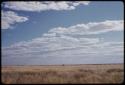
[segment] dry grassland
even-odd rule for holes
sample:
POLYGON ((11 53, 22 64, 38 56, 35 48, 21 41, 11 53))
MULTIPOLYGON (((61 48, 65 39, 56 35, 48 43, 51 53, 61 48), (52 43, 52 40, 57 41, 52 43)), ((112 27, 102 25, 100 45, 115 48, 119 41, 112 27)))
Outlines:
POLYGON ((124 80, 124 71, 123 64, 105 64, 100 65, 96 64, 97 65, 50 65, 32 66, 3 66, 2 69, 2 76, 1 74, 2 79, 2 83, 7 84, 58 84, 76 84, 74 83, 81 84, 85 84, 92 83, 90 84, 97 83, 122 83, 124 80))

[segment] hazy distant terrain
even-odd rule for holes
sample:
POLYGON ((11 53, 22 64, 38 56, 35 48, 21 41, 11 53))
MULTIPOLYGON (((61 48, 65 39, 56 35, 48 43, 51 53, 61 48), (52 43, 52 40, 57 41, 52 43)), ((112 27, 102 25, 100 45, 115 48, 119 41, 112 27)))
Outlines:
POLYGON ((22 83, 29 84, 47 84, 54 83, 52 84, 59 83, 84 83, 82 84, 91 83, 122 83, 124 79, 124 71, 123 64, 98 64, 92 65, 92 64, 90 65, 49 65, 31 66, 3 66, 2 69, 2 83, 11 84, 24 84, 22 83))

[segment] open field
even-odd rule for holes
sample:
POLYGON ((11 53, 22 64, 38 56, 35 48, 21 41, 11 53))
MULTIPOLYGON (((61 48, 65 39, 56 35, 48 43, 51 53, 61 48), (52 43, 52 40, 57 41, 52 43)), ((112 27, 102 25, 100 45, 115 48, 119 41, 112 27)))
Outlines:
POLYGON ((122 64, 97 64, 85 65, 79 64, 81 65, 49 65, 31 66, 3 66, 2 69, 2 83, 11 84, 24 84, 22 83, 29 84, 57 84, 55 83, 62 84, 60 83, 67 84, 80 83, 84 84, 89 83, 122 83, 124 79, 124 65, 122 64))

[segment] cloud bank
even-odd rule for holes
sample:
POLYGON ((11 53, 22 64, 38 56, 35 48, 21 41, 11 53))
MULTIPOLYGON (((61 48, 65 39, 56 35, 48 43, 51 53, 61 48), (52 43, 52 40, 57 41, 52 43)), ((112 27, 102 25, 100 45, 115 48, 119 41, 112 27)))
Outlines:
POLYGON ((76 63, 74 62, 81 63, 119 63, 123 62, 123 41, 118 41, 114 42, 104 41, 102 40, 98 37, 92 38, 84 36, 86 35, 90 35, 95 34, 93 35, 105 33, 111 31, 123 31, 123 20, 107 20, 109 21, 99 22, 93 22, 85 24, 79 24, 72 26, 65 28, 67 27, 59 27, 50 29, 47 33, 43 34, 42 36, 28 41, 24 41, 17 43, 14 44, 8 47, 3 47, 2 50, 2 59, 3 59, 2 63, 5 64, 4 60, 5 61, 7 61, 6 64, 15 64, 43 64, 62 63, 76 63), (80 35, 79 37, 77 36, 80 35), (76 60, 75 62, 73 61, 76 60))

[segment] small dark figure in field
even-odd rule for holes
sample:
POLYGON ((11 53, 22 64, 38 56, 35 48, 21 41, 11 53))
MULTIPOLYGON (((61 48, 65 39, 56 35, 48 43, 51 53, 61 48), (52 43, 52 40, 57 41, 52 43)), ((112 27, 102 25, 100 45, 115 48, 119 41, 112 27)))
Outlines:
POLYGON ((61 65, 64 66, 64 64, 61 65))

